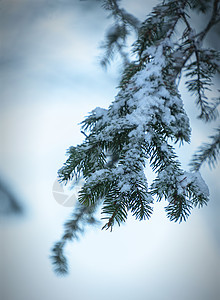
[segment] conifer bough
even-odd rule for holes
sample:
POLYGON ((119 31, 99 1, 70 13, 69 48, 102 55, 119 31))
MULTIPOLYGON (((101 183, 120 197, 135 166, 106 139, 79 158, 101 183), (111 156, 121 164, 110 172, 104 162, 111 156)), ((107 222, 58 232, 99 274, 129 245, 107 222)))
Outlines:
POLYGON ((211 28, 220 21, 220 6, 218 0, 210 1, 174 1, 170 0, 164 1, 157 5, 142 23, 119 6, 119 1, 107 0, 102 3, 104 8, 109 11, 114 20, 114 24, 107 34, 103 47, 107 50, 102 63, 108 62, 113 57, 114 51, 118 51, 124 59, 124 70, 117 95, 108 109, 95 108, 82 123, 82 131, 85 136, 84 142, 77 146, 70 147, 67 153, 68 159, 58 173, 61 182, 85 180, 79 193, 78 202, 71 218, 66 222, 64 233, 60 241, 55 244, 51 257, 56 272, 60 274, 66 274, 68 270, 68 264, 63 252, 66 242, 77 238, 85 224, 92 224, 96 222, 94 215, 97 207, 101 205, 101 211, 105 224, 102 228, 112 230, 113 226, 125 222, 129 211, 138 220, 148 219, 152 215, 154 199, 160 200, 165 199, 168 203, 165 208, 168 218, 172 221, 186 221, 193 207, 201 207, 207 204, 209 193, 208 189, 198 170, 204 161, 208 161, 210 165, 214 165, 219 154, 220 130, 212 138, 214 143, 203 145, 199 151, 194 156, 191 163, 192 168, 191 172, 187 172, 182 169, 174 148, 175 143, 189 143, 191 130, 188 117, 184 109, 182 100, 178 88, 178 82, 183 72, 187 78, 186 85, 189 91, 194 95, 199 112, 199 118, 205 122, 217 119, 217 107, 219 99, 210 101, 206 95, 206 91, 211 88, 215 74, 219 71, 219 52, 203 46, 203 41, 211 28), (211 10, 211 16, 203 30, 197 33, 193 27, 189 16, 192 10, 198 10, 204 13, 211 10), (127 36, 133 30, 137 33, 137 38, 132 47, 132 56, 136 58, 130 61, 124 50, 127 36), (156 175, 152 184, 148 186, 146 161, 156 175), (180 33, 176 34, 177 27, 180 33))

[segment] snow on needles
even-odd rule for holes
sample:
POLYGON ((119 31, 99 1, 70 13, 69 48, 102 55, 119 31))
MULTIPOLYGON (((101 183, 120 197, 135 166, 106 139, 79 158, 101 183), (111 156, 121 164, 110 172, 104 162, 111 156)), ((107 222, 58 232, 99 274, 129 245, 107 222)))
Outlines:
POLYGON ((191 130, 188 117, 184 109, 182 100, 179 93, 176 85, 175 74, 169 73, 170 63, 169 57, 164 50, 167 46, 166 40, 159 45, 148 47, 144 52, 149 58, 147 62, 137 71, 130 78, 125 85, 120 89, 118 94, 108 110, 97 107, 92 113, 91 117, 94 122, 93 126, 90 127, 91 133, 88 140, 91 145, 97 144, 102 145, 106 151, 118 151, 118 161, 110 166, 106 165, 99 167, 103 170, 94 170, 87 179, 86 187, 89 188, 89 183, 94 184, 101 181, 106 182, 109 180, 110 184, 116 185, 121 194, 127 197, 138 187, 142 196, 146 202, 153 202, 152 195, 156 194, 160 200, 163 196, 167 200, 176 203, 176 195, 179 196, 180 201, 187 201, 191 197, 204 200, 209 194, 208 189, 200 174, 201 173, 187 173, 182 170, 178 161, 173 147, 169 145, 168 140, 189 142, 190 138, 191 130), (144 172, 145 162, 149 157, 150 165, 157 175, 156 179, 152 184, 149 193, 147 179, 144 172))

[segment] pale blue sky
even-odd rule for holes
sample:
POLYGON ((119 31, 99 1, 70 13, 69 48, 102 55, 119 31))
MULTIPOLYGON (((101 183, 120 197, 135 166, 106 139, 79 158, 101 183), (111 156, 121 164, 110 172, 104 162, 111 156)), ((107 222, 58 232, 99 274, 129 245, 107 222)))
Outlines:
MULTIPOLYGON (((57 278, 52 271, 49 259, 50 248, 62 233, 62 225, 72 210, 58 204, 53 197, 52 188, 56 178, 57 171, 65 160, 65 152, 68 147, 81 142, 83 138, 78 125, 95 106, 107 107, 114 98, 118 81, 117 68, 113 66, 107 73, 98 65, 99 44, 110 21, 106 19, 106 15, 95 0, 95 8, 91 5, 85 11, 86 1, 2 0, 0 4, 1 67, 0 71, 1 99, 0 121, 1 125, 0 174, 5 180, 24 205, 26 213, 23 218, 3 220, 1 225, 1 260, 2 274, 0 291, 3 295, 2 300, 48 300, 52 299, 79 300, 147 300, 186 300, 214 300, 218 298, 220 269, 219 213, 219 167, 211 172, 207 167, 202 168, 202 174, 210 188, 211 200, 208 206, 200 210, 194 210, 187 223, 178 224, 169 222, 163 209, 165 203, 156 203, 153 217, 148 221, 139 222, 129 217, 127 224, 110 232, 102 231, 98 228, 88 231, 79 242, 69 245, 67 251, 70 264, 70 275, 65 278, 57 278)), ((181 84, 185 106, 190 117, 193 130, 191 145, 186 145, 178 151, 185 168, 192 153, 211 131, 209 127, 196 120, 194 103, 181 84)), ((153 1, 126 1, 127 9, 143 17, 150 9, 153 1)))

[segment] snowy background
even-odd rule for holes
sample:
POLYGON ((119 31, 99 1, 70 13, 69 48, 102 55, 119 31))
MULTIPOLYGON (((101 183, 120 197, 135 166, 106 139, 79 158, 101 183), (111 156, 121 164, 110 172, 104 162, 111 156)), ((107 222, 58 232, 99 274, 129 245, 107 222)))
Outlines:
MULTIPOLYGON (((193 211, 187 223, 178 224, 169 222, 163 209, 164 203, 155 203, 154 214, 149 221, 138 222, 130 217, 126 225, 114 229, 112 233, 103 231, 98 228, 88 230, 81 240, 70 245, 67 250, 70 264, 70 275, 63 278, 55 277, 48 258, 52 244, 60 238, 64 222, 71 213, 71 208, 59 204, 54 197, 52 192, 57 172, 64 162, 66 149, 81 142, 83 138, 79 124, 89 112, 97 106, 107 108, 117 93, 118 75, 117 68, 113 66, 106 72, 98 65, 99 45, 110 22, 97 1, 59 0, 0 0, 0 35, 1 39, 0 78, 1 103, 0 108, 0 178, 15 196, 23 207, 23 215, 15 217, 1 217, 0 264, 1 269, 0 288, 0 299, 5 300, 56 300, 61 299, 70 300, 134 300, 175 300, 218 300, 220 295, 220 265, 219 196, 220 192, 219 177, 219 167, 212 171, 206 167, 202 167, 202 174, 210 188, 211 200, 208 206, 202 209, 193 211)), ((211 132, 211 127, 203 124, 195 118, 196 112, 194 101, 181 86, 185 106, 193 128, 191 145, 184 145, 178 152, 185 168, 193 152, 211 132)), ((142 18, 151 10, 153 1, 136 0, 122 1, 128 11, 142 18)), ((213 41, 219 38, 213 35, 213 41)))

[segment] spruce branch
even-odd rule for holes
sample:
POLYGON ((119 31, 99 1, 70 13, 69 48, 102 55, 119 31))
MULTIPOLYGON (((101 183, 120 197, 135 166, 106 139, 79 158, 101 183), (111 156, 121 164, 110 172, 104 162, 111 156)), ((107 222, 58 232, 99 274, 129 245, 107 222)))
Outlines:
MULTIPOLYGON (((182 38, 183 40, 188 37, 189 32, 190 33, 194 33, 194 38, 192 42, 192 34, 190 37, 184 44, 179 45, 179 47, 176 51, 176 53, 179 53, 179 56, 183 55, 182 56, 182 60, 179 61, 179 65, 176 69, 177 75, 181 73, 181 71, 192 56, 194 54, 195 50, 195 46, 200 45, 206 36, 212 28, 214 26, 219 22, 220 22, 220 11, 219 0, 214 0, 213 2, 212 13, 209 21, 206 27, 200 33, 196 34, 192 28, 187 20, 187 15, 185 11, 180 12, 181 17, 184 21, 187 26, 187 31, 184 32, 182 38), (186 49, 183 48, 187 45, 186 49)), ((198 8, 204 13, 211 8, 208 2, 212 2, 211 0, 207 1, 199 1, 195 0, 195 1, 188 2, 188 5, 192 8, 198 8)))
POLYGON ((196 103, 200 109, 200 113, 199 118, 200 118, 207 122, 211 121, 217 118, 216 102, 208 102, 208 98, 205 94, 206 91, 210 90, 210 86, 213 84, 212 79, 217 72, 219 72, 220 68, 219 67, 220 55, 217 51, 198 49, 195 51, 196 57, 196 61, 191 63, 185 67, 187 71, 186 76, 192 78, 186 82, 189 91, 197 95, 197 99, 196 103))
POLYGON ((68 271, 67 261, 64 254, 64 248, 67 241, 75 240, 83 230, 86 223, 95 223, 94 214, 96 206, 101 205, 102 219, 106 222, 103 228, 112 230, 115 225, 125 222, 129 211, 138 220, 146 220, 152 215, 154 198, 158 200, 164 199, 169 202, 165 209, 168 218, 172 221, 186 221, 194 207, 201 207, 207 204, 209 197, 209 191, 198 170, 203 162, 207 161, 210 165, 215 166, 219 154, 220 130, 211 137, 212 143, 203 145, 195 155, 192 162, 192 172, 186 172, 182 168, 174 147, 175 143, 190 142, 191 130, 188 117, 184 109, 183 102, 177 84, 180 74, 184 71, 188 79, 186 85, 189 91, 196 95, 201 118, 205 121, 215 120, 217 116, 217 106, 219 101, 209 102, 205 92, 212 87, 214 75, 219 71, 219 52, 203 48, 201 42, 219 19, 219 1, 214 0, 212 15, 207 25, 203 31, 197 34, 191 26, 188 10, 198 9, 204 12, 208 9, 211 1, 195 0, 193 2, 185 0, 178 1, 170 0, 164 1, 153 8, 152 13, 148 15, 145 21, 141 24, 119 6, 119 0, 105 0, 103 6, 114 19, 114 24, 107 33, 104 46, 106 54, 103 62, 107 64, 118 51, 124 58, 125 66, 115 99, 108 109, 96 108, 85 119, 82 123, 82 132, 85 138, 81 144, 68 150, 68 158, 58 173, 61 181, 65 183, 73 179, 84 178, 84 183, 79 193, 77 206, 71 218, 64 225, 64 233, 59 242, 54 245, 51 258, 57 273, 64 274, 68 271), (137 37, 132 49, 133 61, 126 61, 125 47, 128 34, 138 28, 137 37), (157 177, 149 187, 145 171, 147 161, 157 177), (176 38, 175 31, 180 21, 185 25, 180 39, 176 38))
POLYGON ((208 50, 199 49, 198 39, 195 38, 195 34, 188 21, 185 14, 182 12, 182 17, 187 27, 186 36, 188 37, 188 41, 192 45, 193 51, 189 55, 195 54, 196 60, 195 62, 191 63, 184 68, 188 71, 185 76, 192 78, 196 76, 197 78, 186 81, 186 83, 188 90, 197 95, 197 104, 200 110, 199 118, 200 118, 207 122, 212 120, 216 118, 216 113, 213 107, 213 103, 209 104, 205 95, 205 91, 211 89, 209 88, 212 83, 211 79, 220 69, 219 65, 220 57, 219 53, 214 51, 208 50))
POLYGON ((172 200, 170 201, 169 205, 165 207, 165 211, 167 212, 167 216, 171 221, 175 221, 175 222, 179 221, 180 224, 182 221, 186 221, 189 216, 191 212, 192 206, 190 202, 187 202, 187 201, 183 196, 179 195, 174 195, 172 200))
POLYGON ((193 156, 191 161, 190 164, 192 170, 198 171, 204 163, 208 163, 208 164, 210 168, 214 168, 216 166, 220 152, 220 128, 218 128, 215 135, 210 136, 211 142, 209 143, 203 143, 193 156))
POLYGON ((58 275, 62 276, 67 274, 68 272, 68 265, 67 260, 63 253, 63 248, 65 244, 65 242, 56 242, 51 251, 52 253, 50 256, 51 261, 53 266, 54 272, 58 275))
POLYGON ((220 22, 220 2, 219 0, 215 0, 213 1, 212 14, 208 23, 204 30, 198 34, 199 40, 200 41, 202 41, 213 26, 220 22))
POLYGON ((210 9, 211 3, 214 0, 190 0, 192 1, 188 1, 189 5, 191 9, 195 9, 199 11, 200 12, 205 13, 210 9))
POLYGON ((86 225, 94 225, 99 223, 94 216, 96 206, 92 206, 88 207, 78 204, 77 204, 70 219, 64 224, 64 232, 60 240, 61 241, 56 242, 53 247, 51 251, 52 253, 50 257, 55 273, 62 276, 67 275, 69 271, 68 268, 68 264, 67 259, 64 253, 64 249, 68 241, 78 240, 80 234, 83 234, 86 225))
POLYGON ((104 9, 110 12, 110 17, 113 17, 115 23, 107 30, 104 42, 101 44, 100 48, 106 50, 100 61, 101 65, 105 68, 108 66, 113 59, 116 53, 120 55, 125 65, 129 64, 129 60, 127 52, 125 51, 127 38, 131 31, 137 32, 140 25, 139 21, 136 17, 129 13, 124 9, 119 7, 118 2, 120 1, 114 0, 105 0, 103 4, 104 9))
POLYGON ((108 230, 110 227, 110 231, 112 231, 112 229, 116 222, 119 225, 127 219, 127 209, 125 201, 123 201, 124 199, 119 200, 121 199, 114 200, 116 198, 115 195, 114 195, 113 199, 109 198, 111 197, 106 197, 105 202, 104 200, 102 212, 103 213, 110 216, 106 217, 101 218, 104 220, 107 219, 107 223, 101 228, 108 230))
POLYGON ((118 4, 121 1, 117 0, 104 0, 103 7, 105 10, 110 11, 111 14, 114 18, 117 23, 121 23, 125 25, 128 25, 133 29, 137 30, 140 24, 140 22, 136 17, 129 13, 123 8, 120 8, 118 4))

